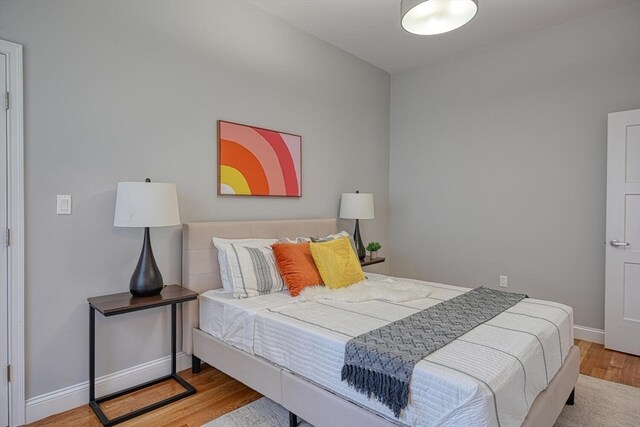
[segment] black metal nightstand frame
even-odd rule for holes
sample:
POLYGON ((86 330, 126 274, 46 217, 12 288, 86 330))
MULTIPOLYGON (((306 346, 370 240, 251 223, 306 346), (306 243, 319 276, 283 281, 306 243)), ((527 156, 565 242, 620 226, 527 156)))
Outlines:
POLYGON ((113 426, 187 397, 196 393, 196 389, 176 373, 176 366, 177 304, 197 299, 198 294, 194 292, 175 285, 170 285, 165 288, 160 295, 149 297, 133 297, 128 293, 109 295, 99 297, 89 298, 90 319, 89 369, 90 373, 89 384, 89 404, 103 426, 113 426), (96 339, 95 328, 95 314, 96 310, 106 317, 167 305, 171 305, 171 374, 95 399, 95 343, 96 339), (99 405, 113 399, 151 386, 170 379, 175 380, 186 390, 178 394, 112 419, 107 418, 99 405))

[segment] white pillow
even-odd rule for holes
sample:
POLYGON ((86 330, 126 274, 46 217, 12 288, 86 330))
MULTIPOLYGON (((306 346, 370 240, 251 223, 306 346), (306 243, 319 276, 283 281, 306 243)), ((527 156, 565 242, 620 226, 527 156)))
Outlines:
POLYGON ((339 233, 319 238, 311 238, 307 241, 316 242, 323 242, 335 240, 343 237, 347 237, 351 246, 353 250, 356 254, 357 257, 357 250, 356 250, 354 238, 348 233, 349 232, 344 231, 339 232, 339 233))
POLYGON ((233 287, 233 296, 236 298, 244 298, 277 292, 279 292, 285 289, 285 284, 277 269, 275 257, 271 246, 254 247, 250 247, 234 244, 230 244, 227 248, 227 262, 229 277, 233 287))
POLYGON ((277 240, 275 243, 307 243, 311 242, 311 238, 305 237, 297 237, 296 239, 292 239, 285 237, 277 240))
POLYGON ((239 239, 230 239, 213 237, 213 243, 218 251, 218 258, 223 289, 229 292, 233 292, 233 286, 229 278, 227 258, 227 249, 230 244, 235 244, 250 247, 262 247, 269 246, 277 241, 277 239, 259 239, 255 238, 239 239))

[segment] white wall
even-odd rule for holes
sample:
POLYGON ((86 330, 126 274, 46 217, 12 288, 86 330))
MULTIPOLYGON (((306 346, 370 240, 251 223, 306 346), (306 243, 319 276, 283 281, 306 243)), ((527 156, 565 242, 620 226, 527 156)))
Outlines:
MULTIPOLYGON (((116 229, 112 226, 116 182, 149 178, 177 184, 182 222, 204 220, 336 217, 341 192, 358 190, 375 193, 376 220, 362 223, 365 239, 387 242, 387 213, 389 129, 389 75, 384 72, 242 1, 146 2, 4 1, 0 2, 0 38, 23 44, 25 57, 26 279, 27 399, 88 380, 88 296, 126 291, 142 245, 142 229, 116 229), (224 119, 300 134, 303 138, 303 179, 301 199, 216 197, 216 119, 224 119), (56 193, 73 195, 73 216, 55 215, 56 193)), ((170 353, 168 308, 98 320, 97 376, 163 357, 170 353)), ((181 281, 181 234, 178 228, 152 229, 152 240, 156 258, 167 283, 181 281)))
POLYGON ((574 306, 576 324, 603 329, 606 154, 606 113, 640 107, 640 4, 596 14, 504 43, 489 46, 418 69, 391 75, 390 243, 391 273, 457 285, 497 287, 499 274, 509 275, 509 290, 527 292, 531 297, 555 300, 574 306))

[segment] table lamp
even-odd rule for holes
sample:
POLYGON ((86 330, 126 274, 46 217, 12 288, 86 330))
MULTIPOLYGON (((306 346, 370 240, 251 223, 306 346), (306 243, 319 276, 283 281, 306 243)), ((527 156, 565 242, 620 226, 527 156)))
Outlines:
POLYGON ((180 221, 176 187, 175 184, 165 183, 152 183, 148 177, 144 182, 119 182, 117 188, 114 222, 114 227, 144 227, 144 238, 143 245, 139 260, 130 281, 130 291, 133 296, 142 297, 156 295, 162 291, 164 285, 162 276, 154 258, 150 240, 149 227, 172 226, 181 225, 180 221))
POLYGON ((366 254, 365 248, 362 241, 359 229, 359 219, 374 219, 374 211, 373 194, 356 192, 357 193, 343 193, 341 199, 340 212, 339 217, 343 219, 356 219, 354 237, 357 255, 361 261, 365 258, 366 254))

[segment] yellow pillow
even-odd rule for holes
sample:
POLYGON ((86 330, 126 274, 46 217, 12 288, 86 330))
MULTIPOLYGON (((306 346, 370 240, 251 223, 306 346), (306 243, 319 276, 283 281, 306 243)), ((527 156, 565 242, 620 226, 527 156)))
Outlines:
POLYGON ((319 243, 310 242, 310 250, 316 266, 325 285, 330 288, 338 288, 347 286, 362 281, 365 277, 359 261, 352 248, 347 237, 344 237, 331 241, 319 243))

